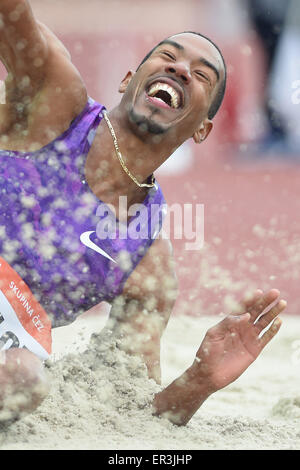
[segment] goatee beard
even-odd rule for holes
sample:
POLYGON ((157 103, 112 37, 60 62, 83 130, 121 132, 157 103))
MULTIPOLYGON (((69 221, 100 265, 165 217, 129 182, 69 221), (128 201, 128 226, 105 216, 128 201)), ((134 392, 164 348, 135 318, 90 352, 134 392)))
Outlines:
POLYGON ((166 132, 166 128, 161 125, 155 122, 151 118, 148 118, 143 115, 139 114, 132 108, 129 112, 129 118, 131 123, 138 127, 139 133, 140 134, 151 133, 149 134, 155 135, 159 135, 165 132, 166 132))

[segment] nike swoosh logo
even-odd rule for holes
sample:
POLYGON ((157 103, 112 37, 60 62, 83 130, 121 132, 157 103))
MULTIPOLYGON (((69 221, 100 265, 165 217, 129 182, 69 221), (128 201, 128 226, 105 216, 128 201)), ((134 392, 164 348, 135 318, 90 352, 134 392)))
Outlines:
POLYGON ((80 236, 80 241, 87 247, 95 251, 113 262, 116 263, 116 261, 112 258, 103 250, 90 239, 90 235, 96 232, 94 231, 89 231, 82 233, 80 236))

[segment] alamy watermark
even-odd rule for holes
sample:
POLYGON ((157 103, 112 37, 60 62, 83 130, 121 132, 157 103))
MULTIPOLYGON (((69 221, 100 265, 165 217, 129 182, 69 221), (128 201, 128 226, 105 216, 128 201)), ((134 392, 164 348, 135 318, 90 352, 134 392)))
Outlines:
POLYGON ((183 204, 175 203, 171 205, 154 203, 146 205, 144 203, 131 205, 128 209, 126 196, 120 196, 119 201, 118 214, 123 214, 120 222, 114 208, 111 204, 99 205, 96 212, 96 216, 100 218, 96 228, 97 237, 101 240, 110 239, 132 240, 147 239, 155 239, 160 232, 163 239, 178 239, 185 240, 185 249, 190 251, 202 249, 204 242, 204 204, 187 203, 183 204))

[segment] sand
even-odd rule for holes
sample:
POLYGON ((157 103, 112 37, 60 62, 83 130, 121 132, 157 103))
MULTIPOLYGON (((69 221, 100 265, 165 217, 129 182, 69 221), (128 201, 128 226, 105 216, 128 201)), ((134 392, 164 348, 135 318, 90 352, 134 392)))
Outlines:
MULTIPOLYGON (((1 425, 0 446, 1 450, 16 449, 91 449, 104 450, 149 449, 153 450, 172 449, 300 449, 300 317, 286 316, 280 333, 266 348, 256 362, 234 383, 210 397, 185 427, 177 427, 164 419, 151 416, 151 400, 160 387, 147 377, 145 368, 138 359, 127 356, 109 334, 101 333, 106 318, 103 314, 100 318, 91 317, 81 318, 69 326, 56 329, 53 334, 54 350, 51 361, 47 362, 47 372, 50 376, 52 384, 50 394, 35 412, 10 425, 1 425), (97 332, 90 341, 90 334, 97 332)), ((162 350, 162 363, 163 383, 165 386, 189 366, 206 330, 220 319, 213 317, 201 317, 173 316, 163 337, 162 350)))

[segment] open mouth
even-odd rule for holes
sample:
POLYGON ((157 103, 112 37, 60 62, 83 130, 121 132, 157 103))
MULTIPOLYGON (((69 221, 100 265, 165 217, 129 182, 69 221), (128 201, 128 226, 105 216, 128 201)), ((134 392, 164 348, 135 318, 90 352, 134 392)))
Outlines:
POLYGON ((147 93, 148 96, 156 99, 158 103, 160 102, 174 109, 178 109, 182 103, 182 96, 175 88, 168 84, 163 82, 157 81, 151 85, 147 93))

